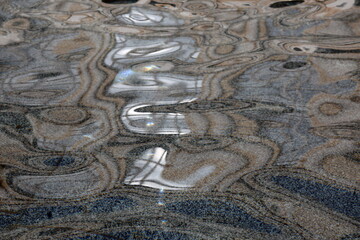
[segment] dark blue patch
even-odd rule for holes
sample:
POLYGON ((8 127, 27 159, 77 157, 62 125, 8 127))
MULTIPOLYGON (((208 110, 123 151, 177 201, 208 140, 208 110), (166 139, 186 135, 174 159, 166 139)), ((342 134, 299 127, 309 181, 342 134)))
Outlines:
POLYGON ((352 235, 348 235, 341 238, 340 240, 359 240, 360 238, 360 234, 350 234, 352 235))
POLYGON ((32 224, 38 222, 42 220, 56 218, 63 217, 74 214, 79 213, 83 211, 83 208, 80 206, 50 206, 52 207, 47 207, 31 208, 24 210, 19 215, 19 221, 23 224, 32 224))
POLYGON ((275 226, 265 223, 253 217, 249 214, 232 203, 227 202, 204 200, 193 200, 191 201, 187 201, 174 203, 166 205, 169 210, 174 212, 188 215, 192 217, 203 218, 207 220, 219 223, 225 224, 229 224, 233 226, 238 227, 254 229, 261 232, 272 233, 279 233, 282 231, 275 226))
POLYGON ((31 208, 20 211, 14 214, 0 215, 0 226, 5 227, 14 224, 22 224, 24 225, 37 223, 44 220, 62 217, 73 214, 79 213, 83 210, 81 206, 50 206, 52 207, 47 207, 31 208))
POLYGON ((69 238, 66 240, 110 240, 110 239, 112 240, 117 239, 117 238, 109 236, 105 236, 96 234, 90 234, 92 235, 82 236, 84 237, 69 238))
POLYGON ((131 231, 121 232, 114 235, 117 239, 124 239, 133 240, 137 239, 150 240, 157 239, 176 240, 188 240, 193 239, 195 238, 190 238, 188 235, 176 232, 153 231, 147 230, 143 230, 145 231, 131 231))
POLYGON ((353 217, 358 220, 360 220, 360 194, 354 191, 352 192, 342 189, 335 188, 330 186, 315 182, 286 176, 273 176, 272 179, 275 183, 291 191, 299 194, 304 195, 322 203, 327 207, 351 217, 353 217))
POLYGON ((108 212, 121 211, 121 210, 135 206, 135 202, 131 199, 123 197, 108 197, 96 201, 90 204, 90 211, 96 213, 108 212))
POLYGON ((64 166, 69 165, 75 162, 75 159, 73 157, 69 156, 59 156, 55 157, 48 159, 43 162, 45 165, 57 167, 55 166, 64 166))
POLYGON ((0 227, 2 228, 7 226, 10 225, 14 224, 16 220, 16 217, 13 215, 0 215, 0 227))
POLYGON ((16 131, 19 133, 24 134, 31 134, 32 132, 32 126, 31 124, 24 114, 20 113, 6 112, 1 112, 0 115, 0 125, 7 125, 11 127, 16 131))
POLYGON ((127 231, 116 233, 105 234, 101 235, 97 235, 93 234, 82 237, 72 238, 68 240, 105 240, 116 239, 137 240, 152 240, 156 239, 173 240, 185 240, 196 239, 193 237, 191 237, 185 234, 176 232, 154 231, 149 230, 146 230, 142 231, 127 231))
POLYGON ((130 207, 135 206, 135 202, 131 199, 123 197, 106 197, 93 202, 88 203, 84 205, 74 206, 52 206, 48 207, 28 208, 12 214, 0 214, 0 227, 5 227, 14 224, 21 224, 25 225, 37 223, 41 221, 50 219, 59 218, 74 214, 88 212, 97 213, 119 211, 130 207))

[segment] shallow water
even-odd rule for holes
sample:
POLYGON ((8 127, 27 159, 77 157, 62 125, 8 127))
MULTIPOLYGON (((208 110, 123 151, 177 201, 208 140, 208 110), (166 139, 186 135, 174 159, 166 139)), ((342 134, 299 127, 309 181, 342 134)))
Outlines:
POLYGON ((360 2, 356 0, 295 0, 291 1, 241 0, 137 0, 3 0, 0 6, 0 150, 1 178, 0 239, 274 239, 359 239, 360 103, 359 80, 360 42, 360 2))

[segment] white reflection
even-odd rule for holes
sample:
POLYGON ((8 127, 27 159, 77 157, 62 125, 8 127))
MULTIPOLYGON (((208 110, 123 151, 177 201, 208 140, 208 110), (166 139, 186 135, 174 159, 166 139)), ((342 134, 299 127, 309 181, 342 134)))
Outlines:
POLYGON ((124 64, 136 62, 147 61, 156 59, 157 60, 162 57, 170 57, 178 59, 182 61, 191 62, 195 61, 199 54, 199 49, 195 45, 194 39, 187 37, 175 37, 171 38, 167 37, 161 37, 154 39, 142 39, 116 34, 116 45, 105 58, 105 64, 110 67, 117 68, 122 68, 124 64))
MULTIPOLYGON (((144 151, 139 158, 135 160, 134 164, 128 175, 127 175, 123 183, 130 185, 138 185, 145 186, 162 190, 179 190, 194 187, 197 182, 200 181, 210 174, 215 170, 215 167, 210 165, 202 167, 191 174, 190 174, 184 179, 174 181, 163 178, 163 172, 166 166, 167 151, 159 146, 154 148, 150 148, 144 151)), ((163 203, 161 201, 160 205, 163 203)))
POLYGON ((124 22, 128 24, 140 26, 177 26, 182 25, 184 24, 184 20, 177 18, 173 15, 164 11, 159 11, 148 9, 136 7, 132 7, 128 13, 118 16, 117 19, 124 22))
MULTIPOLYGON (((131 69, 125 69, 118 73, 113 83, 108 89, 108 93, 114 95, 130 94, 134 99, 126 105, 124 107, 121 114, 121 119, 125 127, 132 132, 143 134, 187 134, 191 131, 187 125, 186 120, 184 115, 180 113, 164 113, 142 112, 137 111, 137 109, 148 106, 159 105, 170 105, 193 101, 197 98, 197 94, 200 92, 202 81, 199 77, 162 73, 151 73, 137 72, 131 69)), ((158 68, 156 65, 143 66, 143 69, 150 70, 158 68)))
MULTIPOLYGON (((164 97, 174 93, 192 93, 192 95, 196 95, 201 87, 202 81, 200 77, 194 76, 190 76, 174 74, 158 73, 145 73, 133 71, 132 69, 126 69, 119 72, 115 78, 114 82, 112 84, 108 89, 108 94, 117 94, 122 92, 126 92, 139 93, 144 94, 144 91, 147 91, 147 100, 150 95, 158 95, 157 99, 161 95, 164 97)), ((147 69, 152 68, 152 66, 148 66, 147 69)))
POLYGON ((175 67, 175 66, 172 62, 168 61, 153 61, 155 62, 145 63, 141 63, 134 66, 132 66, 132 69, 139 72, 168 72, 174 69, 175 67))
POLYGON ((174 134, 178 135, 187 134, 191 132, 191 131, 187 125, 186 120, 184 115, 179 113, 163 113, 141 112, 136 111, 137 109, 148 106, 160 105, 171 104, 175 104, 180 102, 172 101, 174 102, 161 102, 142 104, 127 105, 123 110, 121 115, 121 119, 126 128, 131 131, 136 133, 147 134, 174 134))
MULTIPOLYGON (((108 95, 125 96, 132 98, 124 107, 121 114, 121 119, 124 125, 129 131, 142 134, 189 134, 190 130, 186 123, 185 115, 178 113, 163 113, 141 112, 135 111, 141 107, 155 105, 169 105, 196 100, 201 89, 202 81, 202 76, 191 76, 167 73, 176 67, 173 63, 167 60, 163 60, 160 58, 168 58, 177 59, 186 62, 194 62, 199 54, 199 50, 196 46, 195 40, 190 37, 163 37, 151 39, 142 39, 118 34, 115 36, 116 44, 113 50, 106 56, 105 63, 108 66, 119 70, 113 82, 109 87, 107 91, 108 95)), ((156 17, 157 11, 145 10, 138 8, 132 8, 130 13, 122 15, 125 21, 129 21, 146 23, 160 21, 171 18, 165 13, 156 17)))

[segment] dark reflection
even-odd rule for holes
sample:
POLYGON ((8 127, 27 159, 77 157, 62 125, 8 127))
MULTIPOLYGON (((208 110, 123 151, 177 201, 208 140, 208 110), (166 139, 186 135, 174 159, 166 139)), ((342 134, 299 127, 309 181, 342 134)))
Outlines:
POLYGON ((167 6, 166 5, 174 7, 176 7, 176 4, 170 3, 165 3, 154 1, 150 1, 149 5, 150 4, 156 6, 160 5, 158 6, 165 6, 163 5, 167 6))
POLYGON ((161 105, 155 105, 143 107, 136 110, 139 112, 151 112, 155 113, 160 112, 195 112, 218 111, 222 111, 241 110, 249 108, 256 106, 256 103, 241 101, 224 100, 222 101, 197 101, 186 103, 171 104, 161 105))
POLYGON ((112 4, 132 4, 137 2, 139 0, 102 0, 103 3, 112 4))
POLYGON ((286 62, 283 66, 284 68, 289 69, 293 69, 300 68, 308 64, 305 62, 286 62))
POLYGON ((0 115, 0 126, 7 126, 12 127, 12 129, 21 134, 30 134, 32 133, 32 129, 31 125, 29 121, 25 116, 25 115, 21 113, 5 112, 1 112, 0 115))
POLYGON ((56 77, 61 75, 64 73, 58 72, 43 72, 45 73, 40 73, 34 76, 35 79, 40 79, 52 77, 56 77))
POLYGON ((44 161, 44 164, 50 166, 64 166, 69 165, 73 163, 74 163, 75 159, 73 157, 69 156, 58 156, 60 157, 56 157, 48 159, 44 161))
POLYGON ((338 49, 322 48, 317 48, 315 51, 315 53, 321 53, 330 54, 334 54, 351 53, 360 53, 360 49, 348 49, 350 50, 342 49, 338 49))
POLYGON ((360 163, 360 151, 352 151, 354 152, 350 152, 344 155, 346 156, 346 157, 356 162, 360 163))
POLYGON ((294 0, 292 1, 281 1, 270 4, 270 7, 273 8, 282 8, 286 7, 293 6, 300 4, 304 2, 303 0, 294 0))

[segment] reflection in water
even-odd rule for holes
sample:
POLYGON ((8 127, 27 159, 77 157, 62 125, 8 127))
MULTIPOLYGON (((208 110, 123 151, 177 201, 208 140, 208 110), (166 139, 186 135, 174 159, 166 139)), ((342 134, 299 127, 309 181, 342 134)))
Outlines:
POLYGON ((359 72, 360 0, 333 0, 321 1, 299 0, 91 0, 5 0, 0 5, 0 199, 0 239, 255 239, 268 240, 357 239, 359 231, 359 164, 360 154, 359 135, 360 115, 359 72))
MULTIPOLYGON (((111 86, 108 89, 108 93, 112 95, 121 96, 125 94, 132 96, 132 100, 122 108, 121 119, 125 126, 132 132, 146 134, 182 134, 191 132, 187 126, 184 115, 177 113, 163 113, 137 112, 136 110, 145 106, 175 104, 193 101, 199 92, 201 81, 198 77, 161 73, 148 73, 138 72, 128 69, 119 72, 111 86), (176 95, 180 95, 178 98, 176 95)), ((148 71, 154 69, 159 69, 152 65, 143 67, 148 71)))
POLYGON ((108 90, 109 95, 123 96, 125 94, 133 98, 122 110, 121 118, 126 127, 132 132, 146 134, 180 134, 189 133, 184 116, 178 113, 169 114, 137 113, 136 109, 143 106, 147 106, 152 104, 171 104, 192 101, 197 95, 201 86, 201 78, 196 76, 190 76, 168 73, 163 73, 173 69, 173 63, 159 60, 169 56, 176 56, 179 60, 191 62, 195 60, 197 54, 193 39, 187 37, 171 38, 157 38, 156 41, 131 38, 125 36, 117 35, 116 40, 117 44, 113 50, 109 52, 104 62, 109 66, 119 69, 119 71, 108 90), (154 59, 158 60, 153 62, 138 64, 133 68, 124 69, 126 64, 140 62, 145 60, 149 61, 154 59), (182 95, 186 97, 173 97, 177 95, 182 95))
POLYGON ((167 12, 163 11, 157 11, 149 9, 136 7, 132 7, 128 13, 119 16, 116 18, 128 24, 130 24, 140 26, 154 26, 152 27, 161 26, 176 26, 183 25, 185 20, 177 18, 173 15, 167 12))
MULTIPOLYGON (((174 65, 170 62, 160 60, 170 55, 184 61, 193 62, 198 55, 193 39, 186 37, 159 40, 155 42, 139 39, 127 39, 123 36, 116 35, 117 47, 109 53, 105 61, 107 65, 120 70, 112 83, 108 88, 107 93, 112 96, 128 96, 132 98, 122 109, 120 118, 126 129, 137 134, 170 135, 180 135, 192 133, 186 122, 186 118, 183 114, 175 112, 167 113, 140 112, 136 110, 144 107, 158 105, 163 106, 191 102, 196 100, 201 88, 202 82, 202 76, 191 76, 169 73, 168 71, 174 69, 174 65), (123 69, 128 63, 137 64, 132 68, 123 69), (156 62, 140 63, 144 60, 151 60, 156 58, 156 62)), ((123 182, 130 185, 140 185, 154 188, 172 190, 188 188, 193 186, 204 177, 202 171, 207 171, 202 168, 186 177, 186 180, 172 181, 163 178, 162 173, 166 166, 166 150, 159 148, 144 150, 140 158, 136 160, 130 171, 123 182), (138 173, 137 169, 142 169, 138 173)), ((125 20, 134 19, 138 21, 143 20, 141 24, 148 25, 155 21, 162 19, 159 15, 149 19, 145 17, 146 13, 133 8, 130 15, 123 15, 125 20)))
POLYGON ((145 61, 155 60, 157 61, 162 58, 174 58, 186 62, 195 62, 197 57, 199 54, 199 49, 196 48, 194 39, 187 37, 166 37, 143 39, 117 34, 115 37, 116 43, 114 47, 107 55, 105 59, 105 64, 110 67, 123 69, 123 64, 138 63, 145 61))
MULTIPOLYGON (((185 119, 185 115, 178 113, 163 113, 141 112, 136 112, 137 109, 152 105, 141 103, 134 105, 129 105, 124 108, 121 117, 122 121, 127 128, 131 131, 136 133, 147 134, 186 134, 191 132, 187 125, 185 119)), ((161 102, 164 104, 168 104, 177 103, 179 102, 172 102, 168 101, 166 102, 161 102)), ((162 104, 157 101, 156 104, 162 104)))
POLYGON ((266 127, 260 130, 261 134, 277 142, 277 144, 281 145, 282 153, 277 159, 277 163, 281 165, 295 161, 301 156, 315 146, 325 142, 325 140, 317 135, 309 134, 310 121, 307 117, 307 110, 306 103, 315 95, 321 93, 344 94, 348 93, 354 90, 356 83, 350 80, 339 81, 335 83, 330 83, 318 85, 320 77, 314 68, 306 61, 304 57, 297 57, 284 61, 271 61, 260 63, 246 71, 237 79, 235 79, 234 85, 237 89, 234 96, 237 99, 247 99, 255 101, 277 102, 294 108, 294 112, 290 114, 276 115, 264 115, 255 111, 244 113, 245 116, 262 121, 270 121, 278 123, 278 126, 266 127), (256 95, 249 89, 256 89, 256 95), (287 127, 283 127, 286 123, 287 127))
MULTIPOLYGON (((201 77, 193 76, 188 76, 175 74, 161 73, 147 73, 134 71, 131 69, 127 69, 119 72, 115 78, 112 84, 108 89, 108 94, 116 94, 124 92, 129 92, 134 95, 139 97, 143 97, 145 95, 149 96, 160 101, 167 98, 172 99, 176 98, 176 94, 191 95, 196 95, 201 87, 201 77)), ((151 65, 144 67, 144 71, 151 71, 147 69, 158 69, 161 67, 155 67, 151 65)))
POLYGON ((126 177, 124 181, 125 184, 134 185, 140 185, 149 187, 154 188, 166 190, 179 190, 189 188, 194 186, 194 184, 208 175, 216 168, 210 165, 208 166, 204 166, 195 172, 183 179, 177 181, 173 181, 164 179, 162 175, 164 170, 166 167, 166 161, 167 151, 159 146, 154 148, 147 149, 140 155, 139 159, 136 159, 132 168, 126 177))
POLYGON ((108 65, 120 69, 114 80, 107 90, 109 95, 116 96, 131 96, 132 99, 122 108, 121 119, 126 128, 134 133, 147 134, 184 134, 191 133, 186 123, 185 116, 179 113, 163 113, 137 112, 136 109, 147 106, 174 104, 188 102, 195 100, 200 91, 202 82, 201 77, 167 73, 168 71, 173 69, 174 65, 170 62, 164 61, 158 61, 163 57, 167 57, 169 54, 176 55, 180 60, 193 62, 194 58, 189 58, 189 56, 195 57, 196 48, 191 38, 181 37, 183 38, 163 39, 159 44, 158 40, 154 43, 147 45, 144 43, 152 43, 147 40, 136 39, 128 40, 124 37, 117 35, 117 42, 121 44, 109 53, 105 61, 108 65), (131 63, 141 62, 132 68, 124 69, 129 60, 129 56, 132 58, 131 63), (141 63, 142 60, 152 60, 155 56, 157 61, 148 63, 141 63))

